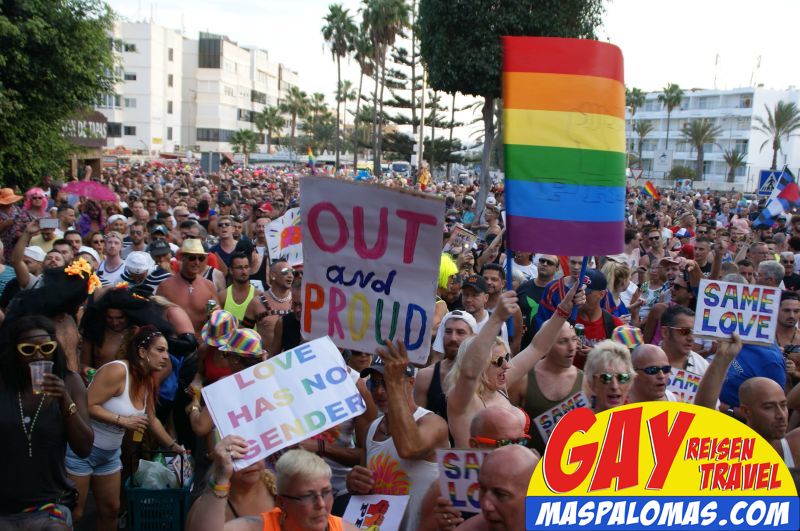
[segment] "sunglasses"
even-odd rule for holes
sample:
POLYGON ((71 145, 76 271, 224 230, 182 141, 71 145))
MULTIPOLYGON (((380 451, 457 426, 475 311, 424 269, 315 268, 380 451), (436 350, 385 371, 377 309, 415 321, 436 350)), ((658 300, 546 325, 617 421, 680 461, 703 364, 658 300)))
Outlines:
POLYGON ((218 223, 217 227, 222 228, 230 227, 232 225, 229 223, 218 223))
POLYGON ((367 386, 370 391, 374 391, 381 387, 386 389, 386 385, 384 379, 377 380, 371 376, 367 381, 367 386))
POLYGON ((187 254, 182 256, 188 261, 191 262, 201 262, 205 260, 207 258, 203 255, 192 255, 187 254))
POLYGON ((96 240, 92 240, 91 243, 94 244, 100 244, 104 243, 104 240, 100 239, 96 240))
POLYGON ((647 238, 650 240, 658 240, 662 238, 659 236, 654 236, 647 238))
POLYGON ((599 374, 594 375, 598 377, 603 384, 610 384, 616 376, 618 384, 623 384, 628 383, 631 379, 631 375, 627 373, 616 373, 618 374, 610 373, 599 373, 599 374))
POLYGON ((28 357, 32 356, 39 352, 46 357, 51 357, 58 345, 57 341, 53 340, 39 344, 21 343, 17 345, 17 351, 22 355, 28 357))
POLYGON ((698 231, 700 230, 696 231, 698 235, 699 234, 707 234, 708 231, 698 231))
POLYGON ((689 327, 677 327, 667 326, 665 327, 673 330, 680 335, 683 336, 693 335, 693 328, 689 327))
POLYGON ((506 363, 510 363, 511 359, 511 357, 510 353, 507 353, 503 356, 499 357, 489 362, 498 368, 502 367, 504 362, 506 363))
POLYGON ((515 445, 528 446, 529 436, 525 436, 517 439, 494 439, 486 437, 481 437, 477 436, 472 438, 475 442, 480 444, 499 448, 504 446, 515 445))
POLYGON ((546 259, 541 259, 541 257, 538 261, 539 264, 542 265, 555 266, 556 264, 557 263, 546 259))
POLYGON ((686 286, 682 285, 673 283, 672 286, 673 289, 684 289, 688 291, 691 290, 686 286))
POLYGON ((656 375, 660 372, 663 372, 665 374, 669 374, 673 368, 669 365, 665 366, 650 366, 643 368, 635 368, 635 370, 640 371, 648 375, 656 375))
POLYGON ((293 274, 296 272, 291 268, 289 267, 279 270, 282 275, 293 274))

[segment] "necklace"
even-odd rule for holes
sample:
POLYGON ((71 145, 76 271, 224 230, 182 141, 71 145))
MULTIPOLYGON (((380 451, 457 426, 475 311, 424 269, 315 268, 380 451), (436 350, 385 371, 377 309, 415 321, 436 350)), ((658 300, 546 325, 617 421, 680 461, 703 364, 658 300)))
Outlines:
POLYGON ((188 291, 191 295, 193 292, 193 281, 196 279, 189 279, 183 275, 181 271, 180 276, 181 278, 188 283, 188 291))
POLYGON ((284 297, 280 298, 276 296, 271 287, 268 289, 268 293, 276 302, 280 303, 284 303, 287 302, 291 300, 291 291, 284 297))
POLYGON ((391 435, 389 431, 384 427, 384 423, 385 421, 387 425, 388 423, 389 422, 384 419, 378 426, 378 430, 385 436, 387 437, 391 437, 391 435))
POLYGON ((21 392, 18 392, 18 398, 22 428, 28 442, 28 452, 29 458, 32 457, 32 434, 41 409, 46 395, 42 395, 29 429, 25 428, 27 424, 23 409, 21 392))

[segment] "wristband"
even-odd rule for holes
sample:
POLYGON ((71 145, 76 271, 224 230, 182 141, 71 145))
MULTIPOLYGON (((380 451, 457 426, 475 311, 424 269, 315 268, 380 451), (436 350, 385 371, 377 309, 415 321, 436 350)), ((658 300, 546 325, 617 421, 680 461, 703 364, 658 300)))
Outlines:
POLYGON ((211 491, 217 493, 223 493, 227 494, 230 490, 230 483, 222 484, 216 484, 212 477, 208 482, 208 486, 211 491))
POLYGON ((559 317, 566 319, 569 317, 569 313, 565 310, 563 310, 560 306, 556 306, 556 315, 559 317))
POLYGON ((115 423, 117 426, 121 426, 120 423, 120 416, 118 413, 116 417, 115 423))
POLYGON ((318 439, 318 448, 317 455, 319 456, 323 456, 325 452, 325 443, 324 439, 318 439))

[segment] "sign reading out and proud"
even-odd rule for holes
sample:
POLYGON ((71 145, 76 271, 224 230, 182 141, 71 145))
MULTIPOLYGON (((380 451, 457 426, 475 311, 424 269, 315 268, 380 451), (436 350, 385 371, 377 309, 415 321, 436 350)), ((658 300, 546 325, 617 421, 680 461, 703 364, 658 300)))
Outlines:
POLYGON ((216 382, 201 391, 214 422, 222 437, 233 434, 241 436, 247 440, 250 450, 248 454, 234 463, 235 469, 240 470, 282 449, 300 442, 363 413, 367 407, 348 372, 339 350, 328 338, 321 338, 292 349, 216 382))
POLYGON ((741 284, 704 279, 699 284, 698 299, 693 333, 698 337, 727 338, 733 333, 738 333, 743 342, 769 345, 774 343, 781 293, 781 289, 766 286, 741 284))
POLYGON ((562 418, 551 435, 544 455, 535 470, 528 488, 526 504, 526 529, 543 531, 584 529, 599 530, 654 530, 671 529, 690 530, 751 529, 796 530, 800 525, 800 501, 790 472, 772 445, 746 425, 716 410, 675 402, 647 402, 614 408, 597 414, 586 408, 575 409, 562 418))
POLYGON ((437 449, 437 460, 439 468, 439 477, 441 496, 450 500, 452 506, 462 512, 476 513, 480 512, 480 487, 478 481, 478 476, 486 451, 474 449, 437 449))
POLYGON ((360 184, 321 177, 308 176, 300 181, 304 264, 302 334, 307 338, 330 336, 338 347, 373 353, 388 340, 403 340, 412 363, 423 363, 428 359, 443 231, 444 203, 439 199, 392 190, 381 186, 360 184))

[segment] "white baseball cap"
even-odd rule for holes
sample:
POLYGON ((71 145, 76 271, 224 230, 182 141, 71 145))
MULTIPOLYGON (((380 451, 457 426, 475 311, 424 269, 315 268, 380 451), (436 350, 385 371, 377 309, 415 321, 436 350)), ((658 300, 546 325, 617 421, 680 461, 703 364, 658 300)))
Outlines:
POLYGON ((29 258, 38 262, 43 262, 45 258, 45 254, 44 250, 37 246, 27 246, 24 251, 24 256, 29 258))
POLYGON ((139 274, 147 273, 152 269, 154 262, 150 255, 148 253, 140 251, 132 251, 125 260, 125 270, 130 274, 138 275, 139 274))
POLYGON ((444 336, 446 323, 451 319, 460 319, 468 324, 473 334, 478 334, 478 329, 477 322, 473 316, 468 312, 464 310, 454 310, 445 315, 438 328, 436 337, 432 348, 435 352, 444 353, 444 336))

